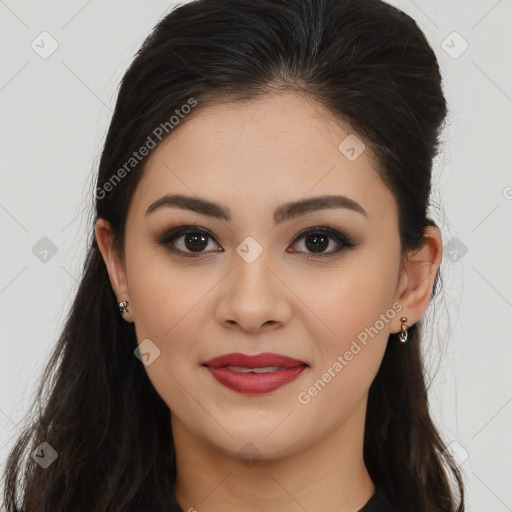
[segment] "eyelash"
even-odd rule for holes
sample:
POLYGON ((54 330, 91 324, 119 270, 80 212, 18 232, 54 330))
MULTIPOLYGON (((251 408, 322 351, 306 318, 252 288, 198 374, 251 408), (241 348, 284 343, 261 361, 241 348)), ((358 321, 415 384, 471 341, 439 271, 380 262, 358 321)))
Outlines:
MULTIPOLYGON (((292 245, 296 244, 299 240, 309 235, 316 234, 320 234, 328 236, 338 243, 340 247, 327 253, 307 253, 306 259, 317 259, 331 257, 345 249, 350 249, 358 245, 349 237, 330 226, 316 226, 307 229, 297 235, 292 242, 292 245)), ((170 247, 174 241, 182 236, 189 234, 198 234, 203 235, 218 243, 213 235, 208 231, 193 225, 185 225, 176 227, 157 236, 158 242, 161 246, 165 246, 172 252, 182 257, 191 258, 196 258, 208 253, 201 252, 195 253, 188 253, 179 249, 170 247)))

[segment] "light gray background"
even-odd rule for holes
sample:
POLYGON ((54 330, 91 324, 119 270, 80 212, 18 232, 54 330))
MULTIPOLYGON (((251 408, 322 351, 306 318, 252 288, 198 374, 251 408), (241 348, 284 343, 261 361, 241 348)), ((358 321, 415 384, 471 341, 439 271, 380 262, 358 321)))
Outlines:
MULTIPOLYGON (((0 94, 1 124, 0 226, 1 230, 0 301, 1 328, 0 457, 2 465, 23 420, 44 364, 57 338, 76 288, 85 252, 86 233, 90 230, 90 209, 93 180, 120 79, 143 40, 155 24, 175 3, 163 0, 139 1, 59 0, 55 2, 0 0, 0 94), (51 239, 58 251, 44 263, 31 251, 43 236, 51 239), (51 49, 51 39, 39 35, 46 30, 58 44, 56 52, 44 59, 30 46, 34 40, 40 53, 51 49)), ((441 155, 436 161, 433 200, 441 205, 431 213, 441 227, 446 245, 443 266, 445 302, 427 310, 425 349, 432 382, 430 394, 432 413, 465 474, 469 512, 503 512, 512 510, 512 389, 510 324, 512 305, 511 241, 512 177, 510 167, 512 76, 509 54, 512 11, 511 0, 447 1, 396 0, 392 2, 416 19, 439 57, 450 111, 441 155)))

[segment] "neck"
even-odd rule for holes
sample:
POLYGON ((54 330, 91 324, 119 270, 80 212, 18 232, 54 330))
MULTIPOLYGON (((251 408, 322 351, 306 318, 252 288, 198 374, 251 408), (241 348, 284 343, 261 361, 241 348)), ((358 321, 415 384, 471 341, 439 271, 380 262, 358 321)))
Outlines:
POLYGON ((177 475, 174 490, 176 499, 183 511, 214 512, 240 512, 260 512, 264 510, 278 510, 282 512, 293 512, 334 510, 338 512, 357 512, 376 491, 363 460, 363 444, 366 398, 352 412, 350 417, 324 437, 313 440, 307 446, 284 457, 243 460, 226 452, 203 438, 194 435, 175 415, 170 415, 175 446, 177 475))

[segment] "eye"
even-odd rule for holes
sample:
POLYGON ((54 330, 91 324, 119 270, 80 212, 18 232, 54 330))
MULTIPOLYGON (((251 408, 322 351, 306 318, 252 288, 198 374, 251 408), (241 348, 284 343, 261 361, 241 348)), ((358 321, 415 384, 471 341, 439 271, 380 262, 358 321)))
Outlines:
MULTIPOLYGON (((354 247, 359 244, 354 243, 349 237, 338 231, 327 226, 321 226, 317 227, 310 227, 295 238, 293 244, 296 244, 298 240, 304 239, 303 245, 306 250, 298 252, 306 252, 309 258, 328 257, 342 250, 354 247), (334 241, 335 248, 328 251, 329 252, 323 252, 330 246, 332 241, 334 241)), ((287 251, 290 252, 296 252, 298 251, 287 251)))
POLYGON ((171 230, 160 237, 158 243, 161 245, 166 246, 173 252, 186 257, 197 257, 202 255, 208 246, 208 239, 214 240, 211 234, 207 231, 195 226, 181 226, 171 230))
MULTIPOLYGON (((207 230, 193 226, 179 226, 158 237, 158 243, 163 246, 167 247, 170 251, 184 257, 197 257, 212 251, 222 252, 222 250, 218 251, 219 246, 216 242, 215 238, 207 230), (210 251, 206 251, 211 243, 210 251)), ((298 253, 306 253, 308 258, 316 258, 327 257, 339 252, 344 249, 348 249, 354 247, 359 244, 353 242, 350 238, 337 230, 326 226, 321 226, 317 227, 311 227, 304 231, 295 238, 291 245, 296 245, 299 240, 304 239, 304 243, 305 250, 287 250, 287 252, 298 253), (334 241, 334 249, 325 252, 332 244, 334 241)))

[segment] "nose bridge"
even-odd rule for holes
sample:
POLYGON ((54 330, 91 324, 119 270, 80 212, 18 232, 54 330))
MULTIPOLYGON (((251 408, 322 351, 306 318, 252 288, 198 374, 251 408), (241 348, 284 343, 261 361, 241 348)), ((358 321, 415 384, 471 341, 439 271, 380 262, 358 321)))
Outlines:
POLYGON ((265 249, 254 239, 248 236, 237 248, 233 256, 232 267, 223 285, 221 301, 217 312, 219 321, 223 323, 236 323, 249 330, 253 330, 268 322, 285 322, 289 312, 289 306, 286 288, 280 280, 276 277, 270 249, 265 249))
POLYGON ((247 237, 236 249, 236 254, 233 258, 233 267, 231 281, 232 292, 240 296, 240 298, 253 296, 255 300, 259 297, 264 298, 267 302, 274 297, 275 287, 275 278, 269 268, 272 268, 271 252, 268 248, 264 249, 263 246, 251 237, 247 237))

